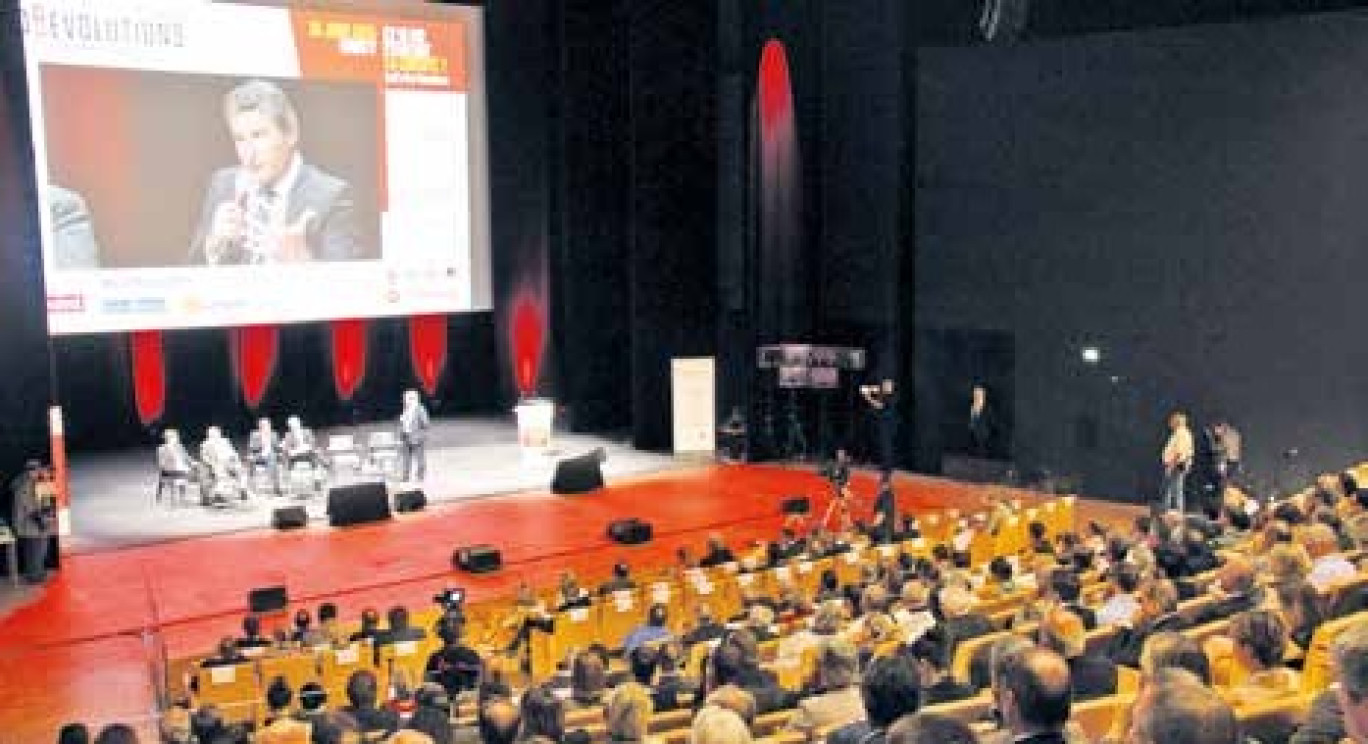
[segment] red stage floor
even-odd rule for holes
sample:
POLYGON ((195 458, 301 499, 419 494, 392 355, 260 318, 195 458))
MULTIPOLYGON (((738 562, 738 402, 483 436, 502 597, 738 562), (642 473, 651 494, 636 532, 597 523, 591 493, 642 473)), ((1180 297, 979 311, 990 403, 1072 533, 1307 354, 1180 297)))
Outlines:
MULTIPOLYGON (((103 553, 70 556, 38 600, 0 619, 0 741, 51 741, 57 726, 69 719, 100 721, 147 716, 153 707, 149 659, 162 644, 173 658, 210 648, 217 637, 235 631, 251 587, 286 584, 292 601, 312 607, 322 600, 336 601, 347 619, 365 606, 422 605, 442 586, 456 582, 467 588, 472 601, 511 592, 520 580, 546 586, 566 567, 588 577, 602 576, 619 557, 639 566, 672 563, 678 546, 700 547, 710 531, 721 530, 732 544, 775 535, 780 523, 779 502, 784 496, 801 493, 815 496, 817 513, 825 505, 826 483, 811 471, 759 466, 706 466, 615 483, 595 494, 563 497, 534 493, 445 504, 424 513, 404 515, 391 522, 345 529, 314 527, 295 532, 248 532, 103 553), (498 574, 475 577, 452 572, 449 559, 454 546, 489 542, 502 550, 506 568, 498 574), (604 532, 609 521, 628 515, 639 516, 656 526, 656 538, 648 545, 627 548, 609 543, 604 532)), ((980 504, 971 487, 947 481, 907 476, 897 482, 901 510, 922 510, 961 503, 971 510, 980 504)), ((860 474, 854 488, 872 502, 873 476, 860 474)))

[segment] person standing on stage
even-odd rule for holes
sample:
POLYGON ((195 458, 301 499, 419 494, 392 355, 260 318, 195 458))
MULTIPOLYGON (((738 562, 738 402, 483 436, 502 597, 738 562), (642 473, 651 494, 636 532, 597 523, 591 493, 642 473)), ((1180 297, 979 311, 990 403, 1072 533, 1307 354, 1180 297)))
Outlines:
POLYGON ((263 417, 259 419, 257 428, 250 434, 248 444, 251 461, 254 465, 264 468, 276 493, 280 493, 279 464, 279 451, 281 443, 279 434, 275 432, 269 418, 263 417))
POLYGON ((1213 442, 1213 456, 1215 468, 1223 494, 1225 486, 1240 472, 1242 453, 1242 438, 1240 432, 1226 420, 1220 420, 1212 426, 1213 442))
POLYGON ((885 377, 879 384, 861 386, 860 391, 874 413, 878 449, 877 449, 880 471, 889 472, 893 471, 895 458, 896 412, 896 398, 894 380, 885 377))
POLYGON ((1194 455, 1194 441, 1185 413, 1175 412, 1169 416, 1170 434, 1162 451, 1161 460, 1164 471, 1164 480, 1162 494, 1162 507, 1183 512, 1185 508, 1184 491, 1186 475, 1190 470, 1194 455))
POLYGON ((11 481, 11 491, 13 502, 12 524, 14 533, 18 540, 20 552, 20 564, 23 569, 25 580, 33 585, 45 581, 49 542, 56 523, 56 509, 51 497, 40 496, 39 485, 49 478, 39 462, 31 460, 25 464, 24 470, 11 481))
POLYGON ((992 422, 987 402, 986 389, 981 385, 975 385, 971 392, 971 405, 968 418, 969 452, 973 457, 986 458, 990 453, 990 443, 992 435, 992 422))
POLYGON ((403 396, 403 410, 399 419, 401 451, 401 470, 405 481, 415 480, 420 482, 424 479, 426 468, 425 443, 427 430, 430 424, 429 416, 416 390, 406 390, 403 396))

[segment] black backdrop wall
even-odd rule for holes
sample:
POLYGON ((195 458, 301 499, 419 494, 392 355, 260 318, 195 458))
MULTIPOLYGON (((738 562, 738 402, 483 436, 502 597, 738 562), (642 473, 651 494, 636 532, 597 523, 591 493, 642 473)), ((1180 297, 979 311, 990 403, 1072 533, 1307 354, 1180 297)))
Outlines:
MULTIPOLYGON (((1358 74, 1368 67, 1363 16, 1307 17, 1265 24, 1084 37, 1006 47, 978 46, 963 3, 793 0, 515 0, 486 8, 496 312, 451 318, 448 369, 435 406, 439 413, 506 411, 514 396, 509 368, 508 299, 531 286, 550 327, 539 392, 555 396, 574 429, 623 432, 639 447, 669 447, 669 357, 716 354, 722 407, 754 405, 767 382, 753 371, 756 342, 817 339, 869 347, 875 374, 895 376, 902 386, 901 464, 937 472, 967 398, 968 376, 996 375, 1014 455, 1027 467, 1079 475, 1089 491, 1128 496, 1147 490, 1162 411, 1178 404, 1202 416, 1226 412, 1247 432, 1254 468, 1267 481, 1285 472, 1285 450, 1298 448, 1303 471, 1342 464, 1362 452, 1368 385, 1352 374, 1362 363, 1351 299, 1363 259, 1357 160, 1365 154, 1358 74), (791 73, 802 187, 802 245, 790 262, 771 266, 757 256, 751 120, 760 48, 771 37, 784 42, 791 73), (756 310, 764 294, 782 284, 812 300, 760 323, 756 310), (1078 346, 1102 346, 1100 367, 1079 365, 1078 346), (924 49, 921 43, 967 43, 959 49, 924 49)), ((0 144, 0 231, 7 281, 0 421, 7 422, 0 472, 44 441, 42 409, 50 398, 34 218, 17 24, 7 5, 0 54, 5 97, 0 144)), ((397 390, 411 383, 402 321, 373 323, 369 375, 353 406, 342 406, 332 394, 324 325, 286 328, 276 381, 264 405, 271 414, 297 410, 322 423, 391 416, 397 390)), ((55 344, 58 390, 76 449, 146 444, 152 435, 136 423, 123 340, 84 336, 55 344)), ((223 330, 168 334, 168 418, 193 428, 213 420, 242 425, 248 413, 233 392, 223 330)), ((863 439, 861 417, 810 422, 818 450, 863 439)), ((1058 3, 1037 3, 1053 34, 1068 29, 1058 3)), ((1083 29, 1113 25, 1087 14, 1083 29)))

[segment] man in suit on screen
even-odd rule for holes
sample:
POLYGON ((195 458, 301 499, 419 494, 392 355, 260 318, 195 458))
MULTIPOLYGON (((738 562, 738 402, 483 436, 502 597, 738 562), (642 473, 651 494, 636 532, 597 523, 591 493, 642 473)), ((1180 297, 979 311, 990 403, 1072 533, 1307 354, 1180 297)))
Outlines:
POLYGON ((218 169, 210 179, 189 257, 191 263, 216 265, 294 263, 310 261, 335 261, 359 258, 360 250, 352 190, 345 181, 305 162, 299 151, 300 136, 298 115, 285 93, 274 83, 253 79, 230 90, 224 98, 224 114, 240 165, 218 169))

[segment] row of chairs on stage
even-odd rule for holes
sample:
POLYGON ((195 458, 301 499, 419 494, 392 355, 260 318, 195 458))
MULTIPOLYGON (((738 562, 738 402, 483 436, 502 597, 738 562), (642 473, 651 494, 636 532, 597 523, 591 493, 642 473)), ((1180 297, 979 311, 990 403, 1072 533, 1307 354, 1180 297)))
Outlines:
POLYGON ((176 504, 196 495, 201 505, 223 507, 264 496, 311 498, 322 494, 333 475, 344 473, 374 475, 385 478, 397 477, 400 459, 400 444, 393 431, 380 430, 369 433, 363 448, 354 433, 329 434, 326 447, 320 450, 311 431, 301 425, 297 417, 291 417, 286 432, 279 436, 264 418, 248 439, 248 455, 244 460, 218 426, 209 426, 199 449, 199 458, 191 457, 173 428, 163 432, 163 442, 157 449, 158 478, 154 501, 176 504))

